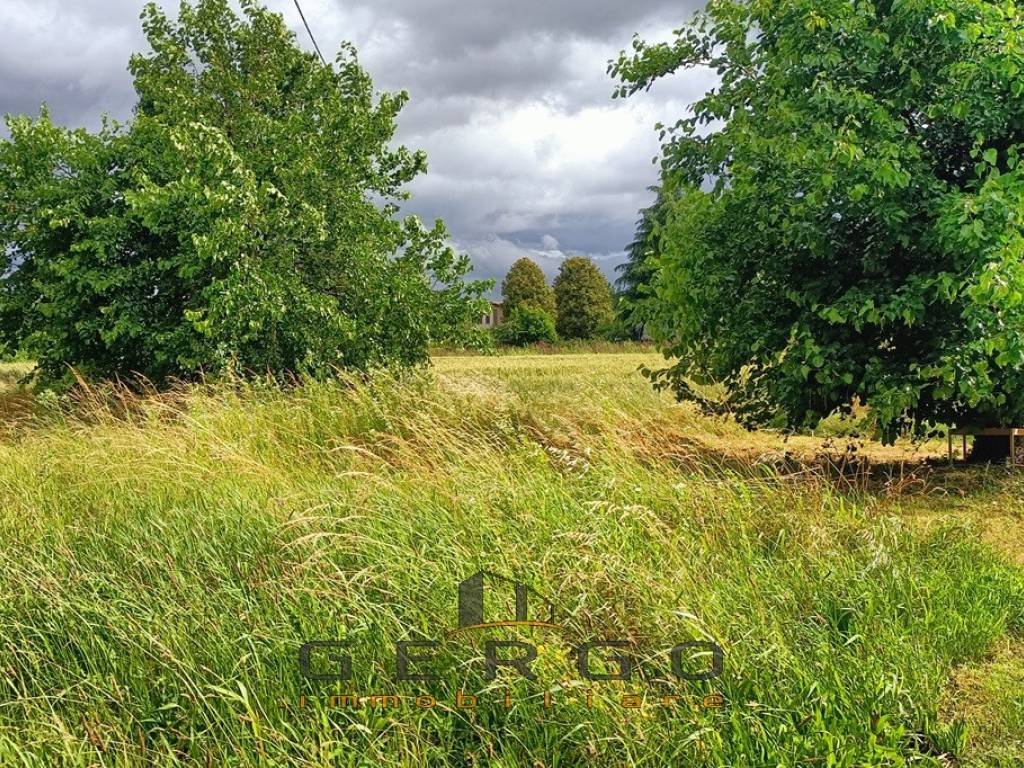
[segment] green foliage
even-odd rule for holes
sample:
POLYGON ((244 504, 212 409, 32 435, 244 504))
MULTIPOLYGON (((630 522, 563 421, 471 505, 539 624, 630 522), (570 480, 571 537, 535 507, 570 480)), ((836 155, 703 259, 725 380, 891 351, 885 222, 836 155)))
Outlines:
POLYGON ((622 305, 626 302, 622 297, 613 297, 613 313, 610 320, 598 329, 598 336, 609 342, 636 342, 642 337, 644 328, 642 325, 636 325, 634 321, 635 316, 622 305))
POLYGON ((660 188, 653 188, 657 198, 651 206, 641 210, 634 239, 627 248, 627 260, 615 268, 619 275, 615 283, 616 293, 616 315, 620 325, 629 329, 629 337, 638 340, 642 337, 651 312, 650 307, 654 300, 653 285, 657 267, 656 255, 660 252, 658 240, 665 217, 666 207, 660 188))
POLYGON ((502 290, 505 312, 510 313, 520 306, 528 305, 540 309, 553 318, 556 312, 554 293, 547 283, 544 273, 536 263, 525 256, 514 263, 507 274, 502 284, 502 290))
POLYGON ((335 368, 421 362, 429 344, 448 341, 473 324, 483 286, 460 281, 470 263, 447 248, 443 224, 426 229, 415 218, 396 218, 404 186, 427 167, 424 154, 392 146, 396 120, 407 94, 377 94, 350 47, 344 46, 333 68, 300 49, 281 17, 245 0, 239 18, 226 0, 200 0, 182 6, 176 22, 151 3, 142 14, 151 54, 133 56, 130 66, 139 100, 130 124, 107 123, 97 135, 54 127, 45 110, 36 122, 23 117, 9 120, 11 139, 0 143, 0 233, 7 262, 0 297, 0 340, 33 355, 45 380, 60 380, 71 365, 90 378, 141 373, 156 382, 219 370, 326 373, 335 368))
POLYGON ((496 330, 496 337, 500 343, 511 346, 524 346, 531 344, 544 342, 553 343, 558 340, 554 318, 544 310, 529 304, 523 304, 513 309, 504 322, 496 330))
POLYGON ((557 310, 557 330, 559 335, 567 339, 589 339, 599 334, 613 319, 611 290, 608 282, 593 261, 584 257, 572 257, 563 262, 554 283, 554 291, 557 310))
POLYGON ((622 80, 620 95, 633 93, 678 70, 699 67, 717 71, 721 83, 693 105, 693 115, 664 130, 663 187, 669 199, 665 222, 659 231, 654 330, 666 353, 680 360, 663 378, 682 396, 691 396, 690 382, 720 381, 729 387, 729 409, 749 423, 810 424, 856 397, 868 405, 887 439, 903 429, 922 431, 932 422, 1021 423, 1024 415, 1024 169, 1019 163, 1024 127, 1024 9, 977 0, 823 4, 814 0, 725 1, 712 3, 668 43, 650 45, 638 39, 609 69, 622 80))

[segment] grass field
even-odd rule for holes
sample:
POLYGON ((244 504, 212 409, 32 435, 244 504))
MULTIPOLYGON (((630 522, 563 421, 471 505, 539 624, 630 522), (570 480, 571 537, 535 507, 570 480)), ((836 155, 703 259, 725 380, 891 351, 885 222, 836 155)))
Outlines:
MULTIPOLYGON (((745 433, 729 422, 706 419, 652 391, 636 370, 656 356, 639 354, 439 358, 430 375, 360 384, 309 384, 285 391, 262 385, 203 387, 143 399, 97 390, 70 404, 8 392, 0 464, 0 766, 718 766, 1021 766, 1024 751, 1024 480, 1004 469, 970 470, 920 464, 935 448, 860 446, 855 454, 819 439, 745 433), (554 604, 557 629, 524 626, 457 633, 457 584, 482 568, 521 581, 554 604), (570 649, 586 641, 624 639, 635 665, 631 681, 582 681, 570 649), (701 683, 672 676, 667 651, 677 643, 714 640, 725 649, 722 676, 701 683), (345 640, 352 670, 347 682, 313 681, 300 675, 299 646, 310 640, 345 640), (536 648, 532 682, 505 668, 486 679, 487 640, 515 639, 536 648), (414 667, 437 675, 432 681, 396 681, 396 641, 438 641, 414 667), (330 701, 333 695, 399 695, 399 700, 330 701), (723 706, 704 706, 709 694, 721 694, 723 706)), ((707 659, 685 659, 687 670, 704 669, 707 659)))

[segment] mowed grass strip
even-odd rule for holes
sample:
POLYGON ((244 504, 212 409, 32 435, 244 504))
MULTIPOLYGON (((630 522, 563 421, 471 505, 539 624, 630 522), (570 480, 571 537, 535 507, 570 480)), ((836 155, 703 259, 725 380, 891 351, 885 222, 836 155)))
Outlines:
POLYGON ((746 434, 726 422, 711 422, 651 391, 635 368, 656 358, 644 354, 442 359, 430 376, 305 385, 285 390, 257 384, 202 388, 128 401, 99 393, 71 414, 55 404, 0 445, 0 765, 588 766, 947 765, 955 758, 983 765, 1016 759, 1003 737, 1019 720, 1004 717, 975 739, 977 708, 965 713, 949 705, 950 681, 981 669, 1024 628, 1024 571, 983 542, 981 527, 961 513, 915 526, 899 502, 842 493, 826 481, 785 482, 766 472, 733 472, 716 459, 702 463, 700 443, 677 444, 681 435, 740 442, 746 434), (455 636, 457 582, 482 568, 518 579, 552 601, 563 633, 525 628, 455 636), (583 684, 567 646, 606 638, 626 638, 637 666, 633 681, 583 684), (670 674, 666 651, 678 642, 711 638, 725 648, 724 675, 706 683, 679 682, 670 674), (352 679, 343 683, 311 682, 299 675, 298 648, 308 640, 345 640, 352 658, 352 679), (513 638, 537 646, 536 682, 503 671, 495 681, 485 679, 484 640, 513 638), (396 641, 441 640, 430 667, 438 681, 395 682, 396 641), (331 706, 328 696, 394 692, 400 706, 331 706), (456 707, 458 691, 478 696, 476 709, 456 707), (699 705, 710 692, 724 696, 721 709, 699 705), (417 707, 413 696, 435 696, 434 708, 417 707))

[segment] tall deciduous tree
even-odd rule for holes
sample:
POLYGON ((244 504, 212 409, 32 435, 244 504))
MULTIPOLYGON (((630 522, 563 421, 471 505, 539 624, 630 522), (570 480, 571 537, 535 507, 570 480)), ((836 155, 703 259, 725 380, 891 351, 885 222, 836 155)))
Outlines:
POLYGON ((557 311, 557 330, 560 336, 569 339, 587 339, 593 337, 611 321, 613 315, 610 285, 593 261, 584 257, 573 257, 564 261, 554 282, 554 289, 557 311))
POLYGON ((332 67, 300 49, 281 17, 245 0, 237 16, 228 0, 184 2, 175 21, 151 4, 142 15, 151 53, 133 56, 130 67, 139 99, 134 117, 126 126, 110 122, 97 134, 56 128, 45 111, 37 121, 17 117, 9 122, 11 139, 0 143, 0 239, 7 262, 0 287, 0 336, 33 354, 45 379, 59 379, 71 365, 88 376, 142 373, 155 381, 218 370, 327 373, 336 366, 363 368, 424 360, 427 346, 472 325, 484 285, 462 283, 470 263, 447 248, 443 224, 424 229, 417 219, 396 217, 404 186, 427 167, 424 154, 392 146, 396 120, 407 94, 377 94, 351 47, 345 46, 332 67))
POLYGON ((521 306, 530 306, 542 310, 554 319, 555 313, 555 302, 553 290, 549 285, 541 268, 531 259, 522 257, 513 264, 502 283, 502 293, 506 315, 521 306))
POLYGON ((666 132, 662 180, 670 201, 659 243, 655 328, 666 353, 680 360, 663 375, 682 397, 697 397, 691 382, 725 382, 731 411, 751 423, 806 424, 858 398, 869 404, 885 438, 905 429, 923 431, 931 421, 996 423, 1024 422, 1024 167, 1020 163, 1024 131, 1024 9, 1014 3, 932 0, 855 3, 812 0, 718 0, 666 43, 649 45, 638 39, 610 68, 622 81, 620 95, 635 92, 676 71, 700 66, 718 72, 720 84, 693 105, 693 114, 666 132))

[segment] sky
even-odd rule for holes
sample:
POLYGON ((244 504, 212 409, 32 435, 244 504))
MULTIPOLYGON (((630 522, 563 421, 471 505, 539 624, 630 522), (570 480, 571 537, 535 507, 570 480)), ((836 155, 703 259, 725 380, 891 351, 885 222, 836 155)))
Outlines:
MULTIPOLYGON (((707 72, 681 73, 658 83, 652 90, 622 101, 611 99, 614 83, 606 73, 607 63, 639 33, 647 40, 669 39, 672 30, 687 21, 700 3, 689 0, 299 0, 325 57, 332 60, 342 40, 354 42, 362 63, 380 90, 408 90, 412 99, 398 119, 398 141, 428 154, 429 171, 410 185, 412 196, 402 211, 447 222, 454 247, 471 255, 475 277, 501 279, 511 264, 523 255, 535 259, 552 278, 564 257, 588 255, 612 278, 634 231, 638 211, 653 199, 648 188, 657 181, 658 122, 674 123, 713 83, 707 72)), ((96 127, 103 112, 126 120, 136 100, 126 65, 132 52, 147 50, 138 18, 145 0, 4 0, 0 6, 0 112, 35 115, 45 101, 55 120, 71 127, 96 127)), ((283 14, 302 47, 312 48, 292 0, 264 0, 268 7, 283 14)))

